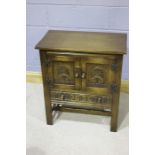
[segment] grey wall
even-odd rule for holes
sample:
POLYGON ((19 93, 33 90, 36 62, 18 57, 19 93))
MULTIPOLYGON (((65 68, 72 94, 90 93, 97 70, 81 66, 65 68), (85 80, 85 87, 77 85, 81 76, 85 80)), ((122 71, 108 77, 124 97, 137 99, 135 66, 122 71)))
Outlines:
MULTIPOLYGON (((123 32, 128 33, 129 28, 128 27, 128 20, 129 16, 128 7, 128 0, 27 0, 27 27, 26 25, 27 31, 27 63, 26 68, 27 66, 27 71, 40 71, 40 64, 38 51, 33 49, 35 45, 49 29, 69 30, 84 31, 108 32, 123 32)), ((124 56, 122 79, 128 79, 128 67, 129 63, 128 58, 128 54, 124 56)))

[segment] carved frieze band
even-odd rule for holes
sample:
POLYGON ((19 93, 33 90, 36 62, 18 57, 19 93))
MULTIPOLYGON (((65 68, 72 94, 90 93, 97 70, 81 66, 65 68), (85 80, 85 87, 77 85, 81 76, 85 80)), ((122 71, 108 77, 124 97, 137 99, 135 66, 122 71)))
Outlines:
POLYGON ((52 91, 51 94, 51 98, 54 100, 66 101, 75 102, 82 102, 97 103, 110 103, 111 101, 111 97, 109 96, 104 96, 92 95, 84 94, 72 93, 62 92, 52 91))

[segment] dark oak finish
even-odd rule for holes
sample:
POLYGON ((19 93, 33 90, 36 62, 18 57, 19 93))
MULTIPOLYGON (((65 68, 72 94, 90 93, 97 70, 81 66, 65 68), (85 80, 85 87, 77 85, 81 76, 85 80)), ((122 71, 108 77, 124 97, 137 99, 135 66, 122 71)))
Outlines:
POLYGON ((126 35, 125 35, 121 33, 108 33, 90 32, 86 32, 66 31, 53 31, 49 30, 45 36, 36 46, 37 49, 45 50, 64 51, 71 51, 84 53, 87 52, 91 53, 110 54, 124 54, 126 51, 126 35))
POLYGON ((119 102, 120 91, 121 75, 122 67, 123 55, 126 51, 126 34, 106 33, 81 32, 61 31, 48 31, 44 38, 36 45, 36 48, 40 50, 40 56, 42 71, 44 91, 46 112, 47 124, 53 124, 53 112, 59 110, 59 111, 88 113, 102 115, 111 116, 111 131, 117 131, 117 122, 119 102))
POLYGON ((101 109, 95 109, 97 110, 92 109, 82 108, 73 107, 69 106, 71 107, 63 106, 61 107, 55 107, 54 111, 55 109, 56 111, 69 112, 73 112, 80 113, 89 114, 107 116, 111 116, 111 112, 110 111, 106 111, 101 109))

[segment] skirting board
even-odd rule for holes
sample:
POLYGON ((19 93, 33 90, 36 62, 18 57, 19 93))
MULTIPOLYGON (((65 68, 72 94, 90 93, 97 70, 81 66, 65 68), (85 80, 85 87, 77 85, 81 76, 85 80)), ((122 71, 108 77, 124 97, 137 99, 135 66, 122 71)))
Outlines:
MULTIPOLYGON (((31 83, 42 83, 42 76, 40 72, 26 72, 26 82, 31 83)), ((121 91, 124 92, 129 93, 129 81, 127 80, 122 80, 121 83, 121 91)))

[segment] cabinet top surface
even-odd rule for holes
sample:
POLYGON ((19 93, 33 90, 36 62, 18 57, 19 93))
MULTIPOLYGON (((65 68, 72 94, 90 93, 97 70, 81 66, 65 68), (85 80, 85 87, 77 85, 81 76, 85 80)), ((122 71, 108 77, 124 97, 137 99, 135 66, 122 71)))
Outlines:
POLYGON ((126 52, 126 34, 124 33, 114 33, 94 32, 89 32, 69 31, 65 31, 49 30, 41 40, 35 47, 37 49, 43 50, 59 51, 76 52, 85 53, 89 53, 108 54, 125 54, 126 52))

